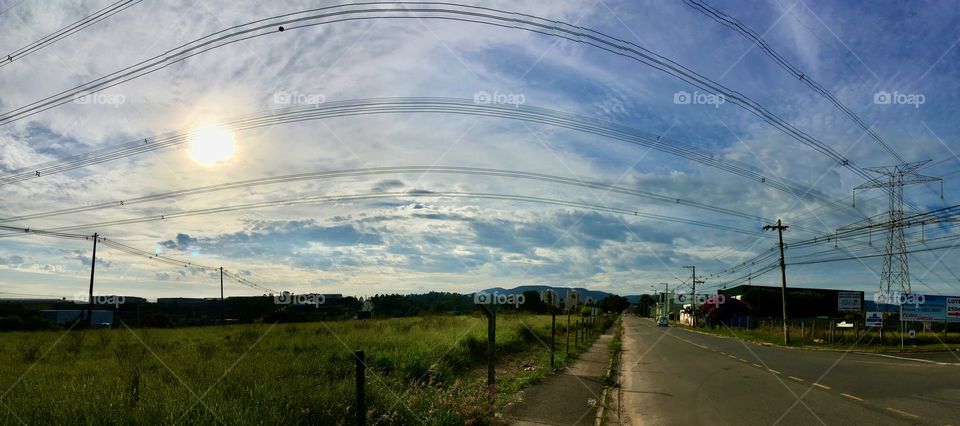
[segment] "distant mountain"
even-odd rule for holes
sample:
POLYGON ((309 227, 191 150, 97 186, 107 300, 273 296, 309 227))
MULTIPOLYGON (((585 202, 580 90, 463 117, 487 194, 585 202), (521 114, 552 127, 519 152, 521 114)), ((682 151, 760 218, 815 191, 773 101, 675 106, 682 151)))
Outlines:
POLYGON ((623 296, 632 304, 639 304, 641 297, 641 295, 629 295, 627 296, 623 296))
MULTIPOLYGON (((515 287, 511 289, 507 289, 500 287, 486 289, 481 291, 489 293, 520 294, 526 291, 535 291, 539 292, 545 290, 551 289, 556 291, 561 299, 565 299, 567 290, 571 287, 561 287, 541 285, 527 285, 515 287)), ((581 300, 585 300, 587 297, 591 297, 596 301, 600 301, 606 297, 614 294, 602 291, 595 291, 580 287, 574 288, 581 296, 581 300)), ((640 296, 636 296, 638 300, 640 296)))

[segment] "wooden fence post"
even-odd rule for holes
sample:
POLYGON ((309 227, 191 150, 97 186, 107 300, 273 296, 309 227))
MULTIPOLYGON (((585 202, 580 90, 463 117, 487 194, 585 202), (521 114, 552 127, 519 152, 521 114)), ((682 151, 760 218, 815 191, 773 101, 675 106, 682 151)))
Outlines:
POLYGON ((362 426, 366 425, 366 406, 365 383, 365 352, 361 350, 355 352, 356 407, 356 413, 357 425, 362 426))

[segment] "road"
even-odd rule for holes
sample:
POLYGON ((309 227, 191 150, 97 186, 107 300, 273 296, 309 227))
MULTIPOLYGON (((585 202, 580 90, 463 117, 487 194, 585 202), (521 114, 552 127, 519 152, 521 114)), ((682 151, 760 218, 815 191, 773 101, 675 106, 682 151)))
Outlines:
POLYGON ((732 338, 711 335, 673 327, 659 327, 651 320, 628 315, 624 319, 624 334, 618 409, 622 424, 704 424, 757 425, 868 424, 872 425, 901 424, 960 424, 960 359, 949 353, 920 361, 857 353, 795 349, 759 345, 732 338))

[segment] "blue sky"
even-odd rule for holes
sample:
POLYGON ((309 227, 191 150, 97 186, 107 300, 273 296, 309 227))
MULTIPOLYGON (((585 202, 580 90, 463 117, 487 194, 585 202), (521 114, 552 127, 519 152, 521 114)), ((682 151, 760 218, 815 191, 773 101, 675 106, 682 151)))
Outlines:
MULTIPOLYGON (((547 108, 626 126, 725 161, 733 161, 849 205, 851 190, 864 180, 733 104, 676 104, 677 94, 707 95, 689 84, 646 65, 581 44, 514 29, 434 19, 375 19, 309 27, 233 43, 104 91, 100 102, 67 104, 0 127, 0 173, 138 139, 280 107, 285 98, 323 103, 380 97, 448 97, 469 100, 481 92, 523 98, 523 107, 547 108)), ((651 284, 688 278, 687 264, 705 273, 720 271, 774 247, 773 233, 758 237, 614 213, 543 204, 475 198, 400 197, 283 206, 82 230, 179 259, 235 270, 270 288, 366 295, 387 292, 462 291, 529 284, 584 286, 625 294, 648 292, 651 284)), ((370 167, 417 166, 482 167, 544 174, 647 191, 793 224, 787 239, 801 240, 885 210, 882 191, 858 193, 857 210, 825 206, 683 158, 593 134, 543 124, 468 115, 417 113, 328 118, 235 132, 236 152, 230 160, 209 167, 192 160, 183 145, 0 187, 0 218, 261 177, 370 167)), ((828 89, 908 161, 935 160, 923 173, 946 176, 943 200, 936 185, 909 187, 907 200, 925 210, 956 204, 960 125, 954 117, 960 94, 960 7, 951 2, 841 2, 773 0, 708 2, 747 25, 790 62, 828 89), (923 104, 876 103, 880 93, 922 97, 923 104)), ((893 164, 895 159, 842 112, 782 69, 746 39, 679 1, 471 2, 585 26, 646 48, 739 92, 864 167, 893 164)), ((125 67, 189 41, 228 27, 316 6, 295 2, 245 4, 214 2, 144 2, 0 69, 0 111, 5 112, 125 67)), ((766 223, 597 189, 512 178, 449 174, 395 173, 248 187, 121 208, 15 222, 19 226, 51 228, 269 200, 409 190, 511 194, 564 200, 694 220, 757 231, 766 223)), ((68 296, 83 291, 89 278, 90 243, 29 236, 0 239, 0 292, 68 296)), ((219 282, 206 273, 175 268, 103 248, 97 274, 99 292, 148 296, 214 296, 219 282)), ((109 4, 26 0, 0 4, 0 51, 11 52, 109 4)), ((791 285, 875 290, 882 260, 872 259, 794 267, 788 271, 791 285)), ((911 254, 916 291, 960 295, 952 250, 911 254)), ((228 294, 256 294, 256 290, 232 284, 228 294)), ((778 274, 766 274, 752 283, 775 285, 778 274)), ((708 279, 709 289, 736 275, 708 279)))

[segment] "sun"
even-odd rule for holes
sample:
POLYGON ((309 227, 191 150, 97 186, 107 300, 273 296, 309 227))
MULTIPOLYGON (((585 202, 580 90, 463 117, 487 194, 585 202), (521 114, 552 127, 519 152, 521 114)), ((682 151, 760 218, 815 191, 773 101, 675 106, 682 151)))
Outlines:
POLYGON ((189 154, 193 160, 204 165, 212 165, 223 162, 230 159, 233 155, 235 151, 235 143, 232 133, 228 130, 222 127, 210 124, 198 127, 191 133, 189 154))

